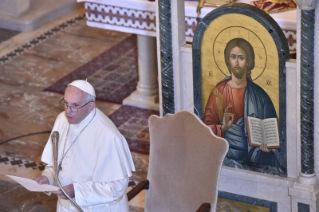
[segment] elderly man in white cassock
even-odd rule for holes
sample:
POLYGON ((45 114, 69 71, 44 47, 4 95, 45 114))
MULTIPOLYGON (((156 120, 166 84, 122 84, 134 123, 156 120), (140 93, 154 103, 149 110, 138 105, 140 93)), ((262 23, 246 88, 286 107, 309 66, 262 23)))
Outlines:
MULTIPOLYGON (((65 91, 64 97, 60 103, 64 108, 64 112, 60 113, 56 120, 52 131, 58 131, 60 136, 58 150, 58 167, 60 168, 59 179, 66 193, 80 206, 83 211, 108 211, 125 212, 129 211, 128 201, 126 195, 126 189, 128 185, 129 179, 135 169, 133 161, 126 141, 112 122, 105 114, 95 107, 95 92, 93 86, 88 82, 84 80, 76 80, 69 84, 65 91)), ((53 146, 50 138, 44 149, 42 156, 42 161, 48 164, 40 177, 35 180, 40 184, 48 184, 55 185, 53 165, 53 146)), ((52 193, 58 194, 57 211, 61 212, 68 211, 79 211, 64 194, 61 190, 52 193)))

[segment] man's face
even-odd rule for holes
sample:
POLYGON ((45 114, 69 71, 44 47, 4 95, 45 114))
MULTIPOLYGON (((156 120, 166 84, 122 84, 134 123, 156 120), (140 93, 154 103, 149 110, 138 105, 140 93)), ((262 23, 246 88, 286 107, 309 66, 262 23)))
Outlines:
MULTIPOLYGON (((76 87, 72 86, 68 86, 65 92, 64 97, 65 102, 69 105, 73 105, 77 107, 80 107, 87 103, 85 97, 86 97, 86 93, 76 87)), ((77 124, 81 122, 93 109, 95 106, 95 104, 96 103, 92 102, 87 105, 74 112, 69 108, 65 109, 65 113, 69 123, 72 124, 77 124)))
POLYGON ((246 77, 247 66, 248 66, 247 60, 247 56, 244 50, 240 47, 234 47, 230 52, 229 58, 230 68, 232 70, 230 70, 237 79, 241 79, 244 77, 246 77))

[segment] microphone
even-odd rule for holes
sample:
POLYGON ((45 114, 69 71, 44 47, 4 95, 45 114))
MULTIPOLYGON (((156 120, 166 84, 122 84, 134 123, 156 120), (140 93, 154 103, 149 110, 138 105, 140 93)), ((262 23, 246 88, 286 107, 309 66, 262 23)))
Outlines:
MULTIPOLYGON (((59 137, 59 132, 57 131, 53 131, 51 135, 51 139, 53 147, 53 154, 54 162, 53 166, 56 174, 57 172, 58 174, 59 169, 58 171, 58 149, 59 139, 60 135, 59 137)), ((57 182, 57 179, 56 180, 57 182)))
POLYGON ((82 208, 66 193, 61 184, 58 177, 60 170, 61 170, 59 166, 58 165, 58 152, 59 138, 60 136, 58 131, 53 131, 51 135, 51 139, 53 147, 53 154, 54 162, 53 167, 55 171, 55 180, 61 190, 64 194, 73 204, 80 212, 83 212, 82 208))

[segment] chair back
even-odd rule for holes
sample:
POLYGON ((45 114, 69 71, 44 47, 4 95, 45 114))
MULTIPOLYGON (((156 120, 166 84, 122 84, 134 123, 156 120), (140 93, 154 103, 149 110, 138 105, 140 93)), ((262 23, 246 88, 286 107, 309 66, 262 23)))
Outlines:
POLYGON ((150 186, 146 193, 145 211, 155 212, 165 211, 169 212, 174 211, 193 212, 197 210, 203 202, 210 203, 212 207, 211 211, 215 211, 216 207, 218 192, 218 181, 220 174, 222 163, 228 149, 228 143, 225 139, 215 136, 209 127, 204 124, 195 114, 187 111, 182 111, 175 114, 169 114, 162 118, 153 115, 149 118, 150 140, 150 157, 148 173, 148 179, 150 182, 150 186))

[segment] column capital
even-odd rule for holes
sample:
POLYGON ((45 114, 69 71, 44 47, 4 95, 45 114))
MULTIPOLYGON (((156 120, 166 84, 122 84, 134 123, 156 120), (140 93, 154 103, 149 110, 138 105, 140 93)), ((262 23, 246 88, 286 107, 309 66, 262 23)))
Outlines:
POLYGON ((316 4, 318 0, 296 0, 297 3, 301 10, 314 10, 316 8, 316 4))

